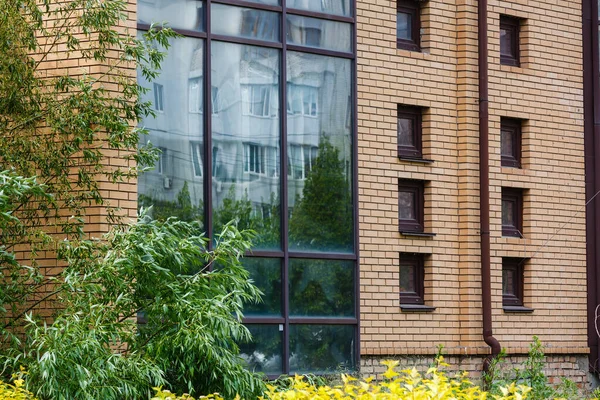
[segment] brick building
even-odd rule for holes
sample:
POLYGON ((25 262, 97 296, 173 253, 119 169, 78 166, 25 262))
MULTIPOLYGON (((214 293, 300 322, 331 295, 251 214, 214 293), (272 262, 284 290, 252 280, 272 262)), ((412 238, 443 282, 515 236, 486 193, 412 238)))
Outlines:
POLYGON ((244 260, 265 296, 265 303, 248 309, 244 320, 257 340, 241 349, 251 367, 269 374, 330 371, 342 368, 376 372, 379 359, 402 356, 408 364, 431 358, 440 343, 460 368, 480 372, 484 357, 502 347, 516 360, 525 354, 534 334, 541 337, 554 372, 582 381, 599 356, 593 320, 600 293, 596 288, 600 263, 596 210, 600 205, 600 166, 595 129, 600 120, 598 41, 598 4, 593 1, 515 0, 371 0, 141 0, 131 6, 131 26, 146 31, 152 22, 166 21, 185 37, 174 42, 156 82, 140 81, 159 116, 144 121, 151 142, 163 150, 157 167, 142 176, 129 196, 163 214, 176 213, 183 200, 191 205, 191 218, 202 219, 211 238, 231 215, 243 216, 240 225, 258 230, 255 250, 244 260))

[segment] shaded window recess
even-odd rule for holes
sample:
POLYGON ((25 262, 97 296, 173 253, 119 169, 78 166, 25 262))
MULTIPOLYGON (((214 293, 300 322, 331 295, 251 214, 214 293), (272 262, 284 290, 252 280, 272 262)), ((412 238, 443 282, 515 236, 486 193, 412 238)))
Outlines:
POLYGON ((420 2, 416 0, 397 0, 397 48, 413 51, 420 51, 420 2))
POLYGON ((506 167, 521 168, 522 166, 521 160, 522 152, 522 121, 516 119, 502 118, 501 121, 501 165, 506 167))
POLYGON ((523 237, 522 233, 523 227, 522 221, 523 209, 523 191, 520 189, 506 188, 502 188, 502 236, 509 237, 516 237, 521 238, 523 237))
POLYGON ((520 50, 519 41, 521 20, 510 16, 500 15, 500 63, 504 65, 516 66, 520 66, 520 50))

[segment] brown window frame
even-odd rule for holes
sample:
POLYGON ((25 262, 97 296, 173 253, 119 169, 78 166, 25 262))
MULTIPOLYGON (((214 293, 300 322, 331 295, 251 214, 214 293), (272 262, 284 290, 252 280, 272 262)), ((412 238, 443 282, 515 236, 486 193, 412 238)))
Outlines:
POLYGON ((401 269, 403 265, 410 265, 414 270, 414 282, 415 292, 404 292, 400 291, 400 305, 424 305, 424 261, 425 255, 418 253, 400 253, 399 264, 399 268, 401 269))
MULTIPOLYGON (((522 238, 523 224, 523 192, 521 189, 507 188, 502 188, 502 197, 501 202, 510 201, 514 202, 515 206, 515 210, 513 222, 511 225, 505 225, 502 220, 502 236, 505 237, 515 237, 522 238)), ((502 203, 501 205, 501 211, 502 209, 502 203)), ((502 219, 504 219, 502 215, 502 219)))
MULTIPOLYGON (((422 159, 422 108, 413 106, 407 106, 399 104, 397 107, 397 121, 401 118, 406 119, 411 119, 413 122, 413 131, 412 133, 414 146, 406 146, 400 145, 398 139, 398 157, 401 158, 422 159)), ((399 138, 398 131, 397 133, 397 139, 399 138)), ((399 126, 398 123, 397 132, 399 126)))
POLYGON ((522 168, 521 162, 522 132, 522 121, 516 119, 506 118, 501 118, 501 133, 500 137, 501 143, 500 147, 501 155, 501 164, 503 167, 522 168), (513 147, 512 145, 513 154, 502 154, 502 132, 510 132, 513 137, 513 147))
MULTIPOLYGON (((398 193, 403 192, 410 192, 414 193, 415 204, 413 204, 415 219, 404 219, 398 218, 399 232, 420 233, 424 232, 424 181, 413 180, 399 179, 398 184, 398 193)), ((398 206, 400 200, 398 198, 398 206)))
POLYGON ((411 39, 397 38, 397 48, 412 51, 420 51, 420 31, 421 27, 420 14, 420 3, 416 0, 397 0, 397 13, 409 14, 412 20, 411 39))
POLYGON ((504 293, 504 279, 502 282, 502 294, 503 306, 518 306, 522 307, 524 304, 523 300, 524 296, 523 294, 524 280, 524 269, 525 259, 517 258, 503 257, 502 260, 502 271, 504 277, 504 271, 509 269, 514 271, 514 277, 515 277, 512 290, 515 294, 508 294, 504 293))
POLYGON ((520 66, 520 28, 521 22, 519 18, 504 15, 500 15, 500 30, 504 29, 512 32, 512 40, 509 52, 503 52, 501 40, 500 43, 500 63, 503 65, 516 66, 520 66))

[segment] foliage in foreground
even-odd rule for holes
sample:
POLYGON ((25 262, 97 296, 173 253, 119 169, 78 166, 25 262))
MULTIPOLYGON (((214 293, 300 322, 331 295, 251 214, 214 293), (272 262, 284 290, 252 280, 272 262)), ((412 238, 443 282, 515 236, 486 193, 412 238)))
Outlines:
MULTIPOLYGON (((341 375, 343 384, 335 386, 319 386, 308 383, 303 377, 299 376, 290 379, 290 386, 282 390, 276 386, 269 385, 261 400, 301 400, 324 399, 372 399, 405 400, 481 400, 489 399, 500 400, 525 400, 530 391, 529 387, 513 383, 501 388, 501 393, 497 395, 490 395, 468 380, 466 374, 450 377, 438 367, 448 365, 443 362, 442 356, 438 360, 438 366, 430 368, 425 375, 420 374, 415 368, 396 372, 398 361, 386 361, 382 363, 387 366, 387 370, 384 374, 385 380, 381 382, 375 382, 371 379, 360 380, 344 374, 341 375)), ((157 388, 157 392, 153 400, 193 400, 192 396, 186 395, 178 397, 167 391, 157 388)), ((220 400, 220 395, 213 395, 209 397, 220 400)))

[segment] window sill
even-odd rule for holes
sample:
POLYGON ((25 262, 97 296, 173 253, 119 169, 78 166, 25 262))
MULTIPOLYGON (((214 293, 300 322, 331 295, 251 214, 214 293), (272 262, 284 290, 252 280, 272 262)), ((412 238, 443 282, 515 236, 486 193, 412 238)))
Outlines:
POLYGON ((432 312, 436 310, 436 308, 434 307, 423 305, 416 305, 412 304, 412 305, 405 304, 401 304, 400 307, 402 312, 419 312, 423 313, 432 312))
POLYGON ((503 306, 503 311, 506 313, 533 313, 534 309, 528 307, 520 306, 503 306))
POLYGON ((398 156, 399 160, 403 161, 419 163, 427 164, 431 164, 434 163, 434 160, 425 159, 421 158, 414 158, 403 156, 398 156))
POLYGON ((419 232, 404 231, 400 231, 400 235, 401 234, 404 236, 420 237, 429 238, 435 237, 436 235, 435 233, 419 232))

